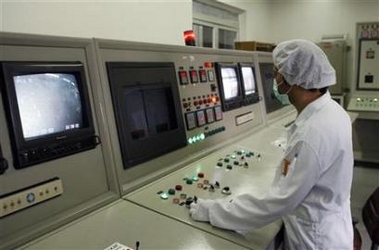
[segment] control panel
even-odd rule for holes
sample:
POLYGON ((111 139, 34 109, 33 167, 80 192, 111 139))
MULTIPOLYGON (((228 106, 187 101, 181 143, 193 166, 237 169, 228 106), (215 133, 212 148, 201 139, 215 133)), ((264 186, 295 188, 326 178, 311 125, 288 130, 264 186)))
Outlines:
MULTIPOLYGON (((192 220, 189 216, 188 206, 199 198, 206 199, 225 199, 230 202, 234 197, 246 193, 259 197, 265 194, 271 184, 280 160, 275 155, 263 153, 260 151, 234 145, 223 150, 208 156, 190 165, 154 182, 126 196, 126 199, 161 213, 218 235, 222 237, 226 237, 232 241, 241 243, 251 247, 252 242, 248 242, 237 235, 230 235, 226 230, 217 230, 205 223, 198 223, 194 224, 192 220)), ((272 237, 271 233, 277 232, 277 223, 253 232, 254 243, 261 242, 266 238, 272 237)))
POLYGON ((61 195, 63 192, 63 187, 62 182, 59 178, 55 178, 51 180, 31 187, 7 194, 0 196, 0 218, 5 216, 34 205, 61 195))
POLYGON ((377 95, 359 95, 361 96, 356 95, 356 96, 351 97, 350 101, 349 101, 347 109, 353 111, 362 111, 379 112, 379 96, 377 95))
POLYGON ((359 67, 358 84, 357 82, 358 89, 375 90, 379 90, 379 76, 377 70, 379 66, 379 39, 360 39, 359 62, 359 67))
POLYGON ((185 124, 187 132, 187 143, 192 144, 199 142, 211 136, 225 131, 225 126, 219 121, 223 121, 223 113, 221 107, 221 102, 217 86, 217 81, 213 65, 211 62, 199 62, 195 65, 189 66, 179 65, 178 68, 179 90, 180 92, 182 112, 184 116, 185 124))
POLYGON ((222 180, 225 178, 221 176, 223 172, 236 171, 241 171, 242 168, 246 170, 253 166, 255 162, 259 162, 262 158, 262 153, 250 151, 243 149, 235 150, 218 159, 213 165, 214 169, 211 168, 211 171, 204 169, 204 173, 198 168, 188 172, 183 176, 182 180, 178 182, 178 184, 173 187, 164 190, 160 190, 156 193, 164 200, 169 199, 175 204, 184 205, 188 205, 198 197, 195 194, 202 196, 211 196, 224 197, 221 195, 231 195, 234 188, 224 184, 229 182, 222 180), (210 195, 202 191, 207 191, 211 193, 218 193, 214 195, 210 195), (191 190, 192 185, 200 190, 191 190), (216 172, 220 172, 220 174, 216 174, 216 172), (187 195, 186 191, 190 191, 187 195))

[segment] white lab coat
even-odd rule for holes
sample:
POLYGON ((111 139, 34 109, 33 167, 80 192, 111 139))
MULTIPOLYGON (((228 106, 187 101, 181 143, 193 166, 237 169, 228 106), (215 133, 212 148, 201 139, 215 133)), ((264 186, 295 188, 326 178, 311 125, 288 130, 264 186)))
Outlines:
POLYGON ((349 117, 342 107, 332 100, 328 92, 311 103, 301 112, 292 126, 289 130, 287 146, 284 159, 288 160, 287 164, 283 161, 278 169, 272 187, 265 197, 259 198, 247 194, 239 196, 231 203, 208 200, 199 204, 192 217, 196 219, 196 213, 202 213, 203 220, 209 220, 212 225, 223 228, 239 231, 245 231, 262 226, 281 218, 283 219, 285 228, 285 249, 353 249, 353 230, 350 209, 350 192, 352 180, 353 162, 351 121, 349 117))

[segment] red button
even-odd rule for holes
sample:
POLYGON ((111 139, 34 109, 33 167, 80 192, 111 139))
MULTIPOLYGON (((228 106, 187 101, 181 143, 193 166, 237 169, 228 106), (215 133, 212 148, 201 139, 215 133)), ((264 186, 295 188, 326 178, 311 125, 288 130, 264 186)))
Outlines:
POLYGON ((173 198, 173 203, 175 204, 179 204, 180 201, 179 198, 173 198))
POLYGON ((182 185, 176 185, 175 188, 175 190, 180 191, 182 190, 182 185))
POLYGON ((198 172, 198 177, 201 178, 205 177, 204 176, 204 173, 200 172, 199 174, 198 172))

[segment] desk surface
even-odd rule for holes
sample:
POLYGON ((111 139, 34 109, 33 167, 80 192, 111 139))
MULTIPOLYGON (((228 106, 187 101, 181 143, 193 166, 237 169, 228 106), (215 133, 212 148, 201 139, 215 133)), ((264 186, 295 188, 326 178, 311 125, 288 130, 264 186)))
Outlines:
POLYGON ((120 200, 103 208, 51 233, 20 248, 23 249, 87 249, 104 249, 117 242, 135 249, 136 240, 140 242, 139 250, 152 249, 191 249, 195 250, 204 249, 246 249, 246 248, 215 236, 164 216, 148 210, 124 200, 120 200))

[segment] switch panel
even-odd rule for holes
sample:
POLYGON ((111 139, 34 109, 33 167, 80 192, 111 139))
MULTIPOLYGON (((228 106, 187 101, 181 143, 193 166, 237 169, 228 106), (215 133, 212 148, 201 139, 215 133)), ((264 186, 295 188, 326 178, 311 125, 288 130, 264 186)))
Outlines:
POLYGON ((379 39, 362 39, 358 42, 360 42, 359 58, 358 73, 358 83, 357 85, 358 89, 373 90, 379 90, 379 77, 378 73, 379 61, 379 39))
POLYGON ((366 96, 353 96, 349 101, 347 109, 351 111, 364 111, 379 112, 379 99, 378 95, 368 96, 364 95, 366 96))
POLYGON ((42 184, 37 185, 29 188, 14 192, 8 195, 0 196, 0 218, 26 208, 37 204, 60 195, 63 193, 63 187, 62 182, 59 178, 55 178, 51 180, 42 184))

